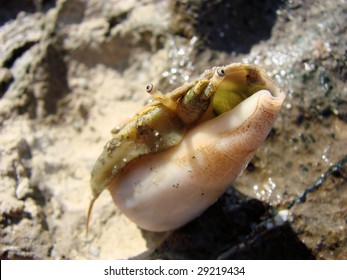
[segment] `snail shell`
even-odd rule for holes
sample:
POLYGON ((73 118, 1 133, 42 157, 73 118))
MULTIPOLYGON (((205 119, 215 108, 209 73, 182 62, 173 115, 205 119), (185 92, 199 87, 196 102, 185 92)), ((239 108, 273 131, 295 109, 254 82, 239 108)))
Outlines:
MULTIPOLYGON (((109 185, 110 192, 115 203, 125 215, 143 229, 159 232, 171 230, 180 227, 198 216, 221 196, 226 189, 243 171, 272 128, 274 120, 282 105, 285 95, 267 75, 256 67, 239 64, 232 64, 223 68, 223 79, 217 83, 216 97, 219 92, 232 94, 235 82, 241 80, 241 87, 247 87, 244 92, 250 92, 235 104, 222 106, 218 116, 213 118, 208 117, 206 121, 201 122, 187 131, 180 143, 164 151, 143 156, 128 164, 124 170, 109 185), (254 87, 254 79, 259 79, 260 83, 256 82, 254 87), (228 110, 228 106, 233 109, 228 110)), ((210 110, 217 110, 212 106, 218 106, 212 103, 210 110)))

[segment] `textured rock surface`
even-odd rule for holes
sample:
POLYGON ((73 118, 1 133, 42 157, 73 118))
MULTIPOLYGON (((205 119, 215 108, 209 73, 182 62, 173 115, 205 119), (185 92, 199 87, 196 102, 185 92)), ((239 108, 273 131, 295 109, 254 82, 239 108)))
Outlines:
POLYGON ((66 1, 35 0, 29 1, 1 1, 0 28, 0 258, 23 259, 104 259, 127 258, 224 259, 347 259, 347 89, 346 44, 346 2, 341 0, 325 1, 250 1, 163 1, 72 0, 66 1), (219 201, 196 220, 174 232, 157 234, 141 231, 122 215, 105 192, 95 206, 89 236, 85 236, 86 209, 89 201, 89 174, 95 160, 109 137, 110 130, 123 122, 146 102, 145 86, 150 81, 163 91, 169 90, 196 76, 207 68, 239 61, 257 64, 266 69, 287 93, 287 99, 272 132, 245 172, 219 201))

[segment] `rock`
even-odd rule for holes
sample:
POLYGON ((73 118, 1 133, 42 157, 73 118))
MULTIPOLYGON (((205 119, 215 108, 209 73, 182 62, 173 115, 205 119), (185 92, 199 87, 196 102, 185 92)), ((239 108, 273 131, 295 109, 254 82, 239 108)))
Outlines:
POLYGON ((24 198, 30 194, 32 193, 30 182, 29 178, 25 177, 19 183, 16 189, 16 197, 20 200, 24 198))
POLYGON ((7 89, 13 80, 13 77, 10 71, 6 68, 0 68, 0 98, 4 95, 7 90, 7 89))
POLYGON ((268 39, 277 16, 276 12, 280 7, 280 1, 276 1, 271 0, 259 2, 251 0, 247 1, 199 1, 193 0, 189 1, 175 0, 170 1, 171 15, 171 26, 172 32, 190 38, 196 35, 203 45, 215 50, 223 51, 236 54, 249 52, 252 46, 262 40, 268 39))
POLYGON ((2 259, 112 259, 116 258, 223 259, 346 259, 346 190, 347 120, 345 43, 346 38, 346 11, 343 1, 262 1, 179 1, 60 0, 56 1, 6 1, 0 12, 0 120, 1 127, 0 150, 0 228, 1 242, 0 255, 2 259), (101 197, 94 209, 88 238, 85 237, 86 210, 90 198, 89 181, 91 168, 113 128, 120 125, 146 102, 145 85, 154 82, 163 93, 191 79, 212 66, 240 62, 256 64, 265 69, 287 93, 287 98, 271 133, 246 170, 220 200, 196 220, 174 232, 155 234, 140 230, 120 213, 107 194, 101 197))

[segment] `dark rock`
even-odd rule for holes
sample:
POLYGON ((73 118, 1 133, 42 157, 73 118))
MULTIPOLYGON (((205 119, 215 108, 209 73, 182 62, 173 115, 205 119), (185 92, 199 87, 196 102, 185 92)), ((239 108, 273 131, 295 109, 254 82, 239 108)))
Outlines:
POLYGON ((188 37, 197 36, 203 45, 212 49, 237 54, 244 53, 248 53, 253 45, 270 37, 272 28, 276 20, 276 11, 280 8, 281 1, 275 0, 263 1, 261 2, 252 0, 244 1, 186 1, 174 0, 170 2, 172 13, 172 29, 174 33, 188 37))

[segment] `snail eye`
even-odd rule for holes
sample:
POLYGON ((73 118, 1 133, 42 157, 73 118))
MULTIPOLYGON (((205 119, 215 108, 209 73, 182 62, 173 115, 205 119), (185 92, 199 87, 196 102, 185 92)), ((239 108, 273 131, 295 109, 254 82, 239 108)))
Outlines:
POLYGON ((146 91, 149 93, 151 93, 151 92, 153 89, 153 84, 148 84, 146 87, 146 91))
POLYGON ((225 70, 223 68, 219 68, 218 70, 217 68, 217 73, 220 77, 224 77, 225 75, 225 70))

